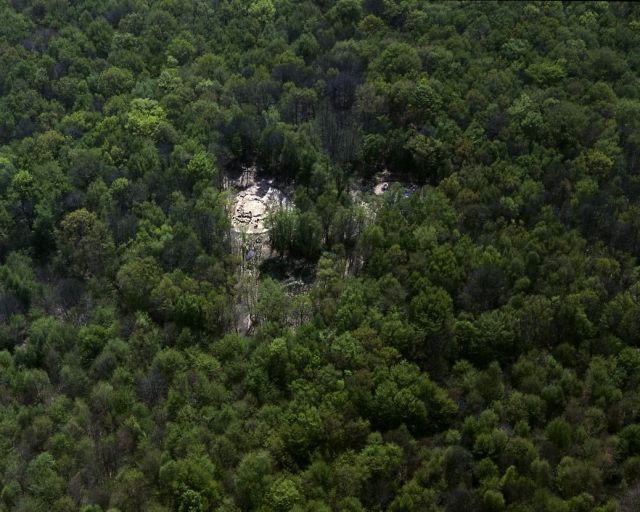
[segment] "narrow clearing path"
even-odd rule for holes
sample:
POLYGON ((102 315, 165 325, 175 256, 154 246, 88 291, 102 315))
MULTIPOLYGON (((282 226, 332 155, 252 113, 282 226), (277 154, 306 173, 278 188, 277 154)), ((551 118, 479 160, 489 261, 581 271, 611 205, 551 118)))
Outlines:
POLYGON ((260 276, 259 266, 271 253, 266 222, 269 214, 279 209, 292 207, 292 203, 287 193, 275 186, 273 179, 259 178, 255 167, 245 168, 237 179, 225 178, 225 188, 231 189, 235 192, 231 215, 233 250, 241 260, 238 278, 238 292, 235 310, 237 332, 247 334, 251 331, 252 323, 251 312, 257 298, 258 281, 260 276))

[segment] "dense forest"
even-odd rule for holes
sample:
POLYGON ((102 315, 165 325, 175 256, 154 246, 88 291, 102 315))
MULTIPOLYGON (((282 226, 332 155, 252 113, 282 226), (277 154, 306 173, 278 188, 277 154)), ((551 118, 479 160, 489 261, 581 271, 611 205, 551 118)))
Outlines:
POLYGON ((432 2, 413 0, 0 0, 0 511, 33 512, 289 512, 626 512, 640 510, 640 4, 605 2, 432 2), (253 165, 264 176, 294 187, 293 206, 269 217, 273 266, 312 269, 312 282, 294 294, 277 275, 264 270, 256 286, 251 331, 239 332, 234 321, 243 258, 235 252, 229 213, 233 192, 222 185, 226 175, 253 165), (351 192, 383 172, 414 184, 413 194, 397 184, 365 205, 351 192))

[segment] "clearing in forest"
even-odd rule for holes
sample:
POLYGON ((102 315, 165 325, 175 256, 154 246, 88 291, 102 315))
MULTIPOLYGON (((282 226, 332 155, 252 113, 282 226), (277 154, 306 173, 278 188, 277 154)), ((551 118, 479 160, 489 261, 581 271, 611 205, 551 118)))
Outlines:
POLYGON ((259 180, 237 194, 233 212, 232 221, 235 230, 249 234, 260 234, 268 232, 265 223, 266 219, 269 213, 279 208, 288 207, 290 202, 287 196, 280 190, 272 185, 272 180, 259 180))

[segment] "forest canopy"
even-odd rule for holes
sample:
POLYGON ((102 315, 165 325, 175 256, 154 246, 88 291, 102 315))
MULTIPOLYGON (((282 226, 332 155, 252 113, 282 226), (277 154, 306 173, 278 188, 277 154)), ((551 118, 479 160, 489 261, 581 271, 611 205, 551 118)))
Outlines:
POLYGON ((627 512, 640 510, 640 9, 632 2, 434 2, 407 0, 0 0, 0 511, 33 512, 329 512, 627 512), (247 258, 238 252, 230 211, 234 199, 228 176, 249 168, 291 192, 292 205, 268 216, 270 251, 244 305, 247 258), (278 271, 305 273, 304 286, 294 287, 278 271), (238 328, 239 305, 249 308, 251 327, 238 328), (384 175, 390 183, 380 196, 367 193, 384 175))

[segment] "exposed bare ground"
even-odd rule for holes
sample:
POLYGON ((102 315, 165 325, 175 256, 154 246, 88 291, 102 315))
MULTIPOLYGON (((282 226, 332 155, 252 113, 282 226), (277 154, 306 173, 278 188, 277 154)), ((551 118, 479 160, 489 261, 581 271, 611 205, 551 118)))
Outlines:
POLYGON ((237 300, 235 306, 235 322, 237 332, 247 335, 253 327, 252 306, 257 298, 256 294, 259 277, 259 265, 270 252, 268 234, 268 230, 265 224, 268 214, 278 209, 292 206, 289 195, 274 185, 274 180, 258 178, 256 166, 243 168, 241 173, 233 177, 225 176, 224 187, 235 191, 231 217, 234 248, 241 260, 238 276, 237 300))
POLYGON ((269 213, 277 209, 290 206, 290 201, 282 191, 276 188, 267 180, 259 180, 244 190, 239 192, 236 197, 232 220, 233 225, 236 230, 252 234, 258 234, 267 232, 265 224, 266 219, 269 213))
POLYGON ((236 196, 232 216, 232 226, 237 232, 251 234, 261 234, 267 232, 265 221, 269 213, 277 209, 290 206, 291 202, 287 195, 273 184, 273 179, 258 179, 255 167, 251 167, 244 170, 242 174, 234 180, 227 180, 226 186, 239 190, 236 196))

